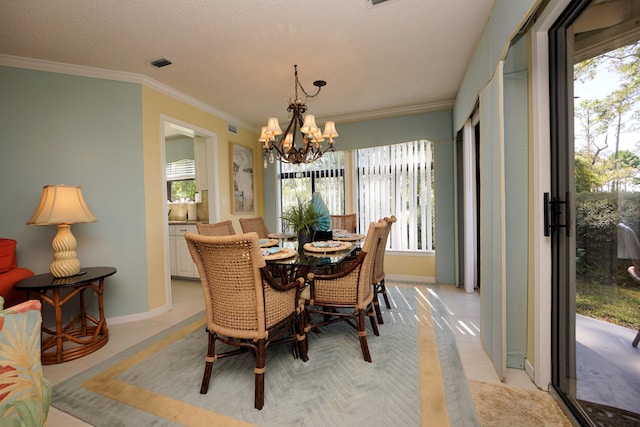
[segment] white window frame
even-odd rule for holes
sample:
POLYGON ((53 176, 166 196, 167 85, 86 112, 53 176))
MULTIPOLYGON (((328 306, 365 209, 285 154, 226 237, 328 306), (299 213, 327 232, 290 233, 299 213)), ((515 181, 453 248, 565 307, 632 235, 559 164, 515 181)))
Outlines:
POLYGON ((366 230, 369 223, 384 217, 395 215, 397 219, 396 225, 392 228, 387 245, 389 250, 402 252, 435 253, 434 228, 433 154, 433 143, 426 139, 383 146, 356 150, 357 210, 360 230, 366 230))

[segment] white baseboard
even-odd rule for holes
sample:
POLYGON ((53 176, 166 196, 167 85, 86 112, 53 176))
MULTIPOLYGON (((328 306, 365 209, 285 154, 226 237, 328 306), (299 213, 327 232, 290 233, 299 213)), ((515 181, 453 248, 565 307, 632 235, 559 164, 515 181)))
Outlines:
POLYGON ((107 319, 107 325, 114 325, 126 323, 153 318, 161 314, 168 312, 171 308, 171 304, 166 304, 153 310, 147 312, 139 313, 128 315, 113 317, 107 319))
POLYGON ((531 364, 529 360, 525 358, 524 363, 524 368, 525 372, 534 383, 535 385, 535 369, 531 364))
POLYGON ((411 276, 391 274, 387 274, 385 278, 386 281, 399 281, 417 283, 423 284, 426 283, 431 284, 435 284, 435 278, 430 276, 411 276))

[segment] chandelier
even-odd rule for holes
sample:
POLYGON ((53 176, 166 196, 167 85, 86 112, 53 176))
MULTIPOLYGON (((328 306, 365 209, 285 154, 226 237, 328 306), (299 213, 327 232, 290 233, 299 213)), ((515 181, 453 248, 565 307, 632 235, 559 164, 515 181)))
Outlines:
POLYGON ((302 115, 307 111, 306 99, 313 98, 318 95, 322 87, 326 85, 326 81, 318 80, 312 83, 318 88, 314 94, 307 93, 299 81, 298 76, 297 65, 294 65, 295 84, 294 89, 295 96, 293 100, 289 100, 287 111, 291 113, 291 118, 285 131, 283 132, 276 117, 269 118, 267 125, 262 127, 259 140, 263 145, 264 168, 267 168, 267 160, 273 164, 276 158, 282 162, 295 164, 310 163, 320 158, 328 150, 334 151, 334 139, 338 134, 333 121, 326 121, 323 133, 317 125, 313 114, 302 115), (305 94, 305 101, 301 100, 298 95, 298 88, 305 94), (328 137, 327 145, 323 148, 321 143, 325 141, 328 137))

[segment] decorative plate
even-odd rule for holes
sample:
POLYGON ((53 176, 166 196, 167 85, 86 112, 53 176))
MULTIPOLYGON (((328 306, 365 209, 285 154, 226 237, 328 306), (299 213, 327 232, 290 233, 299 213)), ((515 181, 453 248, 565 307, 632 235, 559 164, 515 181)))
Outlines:
POLYGON ((335 252, 348 249, 352 247, 352 243, 348 242, 332 241, 321 241, 315 242, 308 243, 303 246, 306 251, 315 252, 335 252))
POLYGON ((290 239, 297 238, 297 234, 285 233, 272 233, 268 234, 268 237, 274 239, 290 239))
POLYGON ((260 243, 260 247, 264 248, 268 247, 275 246, 279 243, 277 239, 260 239, 259 242, 260 243))
POLYGON ((334 231, 333 235, 333 239, 335 240, 342 241, 349 241, 351 242, 360 240, 366 237, 362 234, 342 233, 335 233, 334 231))
MULTIPOLYGON (((273 253, 269 253, 268 255, 264 255, 266 251, 263 251, 264 259, 267 260, 275 260, 284 259, 292 257, 296 255, 296 251, 294 249, 288 248, 278 248, 279 249, 278 251, 273 253)), ((269 250, 273 250, 276 248, 272 248, 269 250)))

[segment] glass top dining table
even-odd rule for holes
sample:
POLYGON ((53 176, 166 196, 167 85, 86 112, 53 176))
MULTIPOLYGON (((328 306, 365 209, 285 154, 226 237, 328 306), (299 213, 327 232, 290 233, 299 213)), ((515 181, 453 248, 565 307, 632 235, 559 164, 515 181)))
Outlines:
POLYGON ((272 259, 266 258, 266 263, 273 272, 277 272, 280 277, 286 277, 290 282, 295 280, 299 277, 306 277, 309 272, 323 272, 335 271, 336 267, 348 257, 359 250, 362 239, 349 242, 341 242, 344 249, 339 248, 322 247, 319 242, 312 242, 306 245, 310 250, 298 247, 298 241, 294 239, 280 241, 279 247, 285 248, 293 255, 285 258, 272 259))

